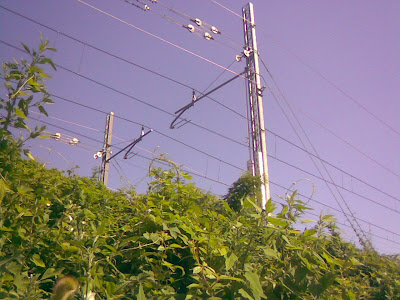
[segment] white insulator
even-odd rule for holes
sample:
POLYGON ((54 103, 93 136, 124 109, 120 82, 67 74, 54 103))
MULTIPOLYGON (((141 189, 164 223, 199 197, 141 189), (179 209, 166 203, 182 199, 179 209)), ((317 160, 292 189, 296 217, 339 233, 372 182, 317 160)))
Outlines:
POLYGON ((61 137, 61 133, 56 133, 52 136, 55 140, 59 140, 61 137))
POLYGON ((98 157, 97 153, 96 153, 93 155, 94 159, 97 159, 98 157))
POLYGON ((221 33, 215 26, 211 26, 210 30, 211 30, 212 33, 217 34, 221 34, 221 33))
POLYGON ((196 18, 195 20, 194 18, 194 22, 199 26, 202 26, 202 21, 200 19, 196 18))
POLYGON ((74 145, 78 144, 79 142, 80 141, 76 138, 74 138, 70 140, 69 143, 69 144, 74 145))
POLYGON ((204 38, 207 40, 213 40, 214 39, 211 34, 210 34, 207 32, 204 33, 204 38))
POLYGON ((195 30, 194 26, 190 24, 185 27, 189 30, 189 31, 193 33, 195 30))
POLYGON ((150 7, 147 5, 145 5, 144 8, 145 11, 150 10, 150 7))
POLYGON ((244 50, 243 53, 246 57, 249 57, 251 52, 250 50, 244 50))
POLYGON ((242 56, 240 55, 236 55, 235 58, 237 62, 240 62, 242 58, 242 56))

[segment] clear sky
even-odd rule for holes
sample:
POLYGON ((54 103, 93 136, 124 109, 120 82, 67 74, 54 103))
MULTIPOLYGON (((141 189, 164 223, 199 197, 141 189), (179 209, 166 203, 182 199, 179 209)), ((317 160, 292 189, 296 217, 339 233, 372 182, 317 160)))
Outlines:
MULTIPOLYGON (((81 167, 74 172, 88 177, 101 161, 93 159, 93 154, 101 149, 107 112, 115 112, 113 139, 114 152, 139 136, 142 124, 155 130, 134 148, 138 155, 126 160, 121 156, 112 161, 109 186, 117 189, 128 183, 135 185, 140 193, 146 190, 146 175, 153 151, 167 154, 169 158, 195 174, 192 180, 203 189, 219 195, 225 194, 229 185, 236 180, 245 169, 249 154, 247 146, 245 79, 240 78, 213 93, 210 97, 227 107, 205 98, 184 114, 194 122, 174 130, 169 129, 174 112, 191 101, 192 88, 201 91, 218 85, 244 70, 245 61, 235 62, 235 56, 241 54, 244 41, 241 10, 247 1, 209 0, 160 0, 156 3, 146 0, 114 1, 72 0, 54 1, 2 0, 0 10, 0 61, 4 62, 24 55, 5 44, 21 47, 20 41, 32 46, 38 45, 41 31, 59 51, 49 55, 59 67, 47 84, 56 104, 47 107, 51 118, 31 115, 49 123, 47 130, 53 133, 59 132, 66 138, 76 137, 81 141, 76 147, 52 140, 36 140, 29 143, 33 154, 49 166, 67 170, 76 165, 81 167), (210 42, 200 36, 204 32, 194 24, 195 32, 191 33, 181 25, 193 24, 189 18, 198 18, 222 31, 210 42), (147 12, 141 9, 145 4, 151 8, 147 12)), ((295 181, 304 202, 312 193, 312 182, 316 189, 309 203, 314 209, 310 218, 322 212, 336 215, 346 238, 356 242, 356 238, 340 210, 349 207, 360 225, 378 250, 387 253, 400 253, 400 143, 399 58, 400 2, 394 0, 376 1, 337 0, 281 1, 254 0, 258 46, 261 58, 274 78, 276 86, 263 65, 264 104, 272 198, 278 202, 295 181), (330 165, 317 162, 318 170, 308 155, 294 144, 313 152, 307 136, 321 158, 330 165), (300 121, 306 135, 301 130, 296 118, 300 121), (321 177, 336 184, 326 184, 321 177), (303 145, 291 126, 299 133, 303 145)))

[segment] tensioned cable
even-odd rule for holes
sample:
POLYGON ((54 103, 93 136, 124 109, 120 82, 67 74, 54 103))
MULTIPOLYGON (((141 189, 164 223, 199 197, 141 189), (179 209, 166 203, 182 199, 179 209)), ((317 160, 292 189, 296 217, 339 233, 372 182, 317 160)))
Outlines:
MULTIPOLYGON (((44 24, 34 20, 30 18, 12 10, 0 5, 0 9, 1 8, 11 13, 27 20, 31 22, 47 29, 77 42, 83 45, 88 47, 119 60, 134 66, 151 73, 155 75, 170 81, 187 88, 191 90, 195 90, 196 92, 201 93, 200 91, 186 84, 167 76, 150 69, 128 60, 102 49, 80 40, 44 24)), ((209 96, 206 97, 221 106, 239 116, 245 119, 247 118, 240 113, 232 109, 228 106, 224 104, 209 96)))
MULTIPOLYGON (((213 158, 233 167, 240 170, 244 170, 243 169, 209 154, 200 150, 180 141, 165 134, 157 130, 154 131, 163 136, 182 144, 186 146, 203 154, 213 158)), ((280 162, 290 166, 315 177, 319 179, 324 180, 323 178, 295 166, 277 158, 271 155, 268 155, 272 158, 280 162)), ((343 187, 340 187, 347 191, 363 198, 367 200, 375 203, 381 206, 391 210, 397 212, 397 211, 383 204, 354 192, 343 187)), ((92 107, 58 96, 52 94, 51 96, 53 96, 62 100, 82 106, 102 113, 107 114, 106 112, 92 108, 92 107)), ((117 116, 114 117, 119 118, 129 122, 131 122, 137 125, 142 125, 139 123, 135 122, 128 119, 117 116)), ((329 183, 336 185, 334 182, 328 182, 329 183)), ((146 126, 147 128, 151 127, 146 126)), ((326 162, 323 159, 322 161, 326 162)), ((352 177, 355 178, 357 177, 352 177)))
MULTIPOLYGON (((354 103, 379 122, 396 134, 400 136, 400 132, 392 126, 373 113, 353 97, 346 92, 336 84, 325 76, 304 60, 298 55, 287 47, 280 41, 274 37, 261 27, 256 27, 259 29, 276 42, 286 51, 297 59, 305 66, 315 73, 321 78, 327 82, 333 87, 354 103)), ((214 0, 209 0, 221 7, 243 20, 248 21, 240 15, 226 7, 214 0)))
MULTIPOLYGON (((185 169, 188 169, 188 173, 192 175, 198 176, 214 182, 219 183, 226 186, 229 186, 229 184, 224 183, 220 181, 204 175, 200 172, 194 170, 182 164, 181 164, 174 162, 175 163, 179 166, 185 169)), ((99 143, 103 145, 103 142, 83 134, 67 129, 64 128, 39 119, 31 118, 32 119, 53 127, 61 129, 80 136, 99 143)), ((152 160, 155 158, 148 158, 142 155, 138 154, 136 155, 140 157, 148 160, 152 160)), ((116 148, 120 150, 121 150, 121 148, 113 146, 116 148)), ((84 149, 87 150, 89 149, 84 149)))
MULTIPOLYGON (((208 23, 201 20, 197 18, 192 17, 181 11, 175 8, 174 8, 162 3, 161 1, 157 1, 156 4, 158 4, 162 6, 173 13, 178 15, 184 18, 190 22, 195 22, 197 26, 197 28, 199 27, 203 29, 203 31, 207 31, 211 32, 215 34, 215 31, 217 31, 216 36, 220 36, 225 37, 230 40, 232 44, 236 44, 238 48, 234 48, 221 42, 220 42, 218 38, 214 38, 216 42, 219 42, 228 47, 235 50, 236 52, 239 48, 240 50, 238 51, 241 51, 243 47, 243 43, 237 41, 233 38, 220 31, 215 27, 208 23), (200 20, 200 22, 196 22, 196 20, 200 20), (214 31, 213 32, 213 27, 214 27, 214 31)), ((177 20, 173 19, 169 21, 173 22, 177 20)), ((184 25, 177 22, 176 23, 176 24, 180 25, 184 25)), ((151 8, 150 9, 151 11, 155 11, 151 8)))
MULTIPOLYGON (((394 212, 400 214, 400 212, 390 207, 376 201, 360 194, 345 188, 342 186, 338 186, 342 189, 346 191, 378 205, 394 212)), ((321 180, 325 179, 317 175, 307 171, 294 165, 280 159, 269 154, 268 156, 277 161, 314 177, 321 180)), ((54 117, 49 116, 50 118, 78 126, 83 128, 90 129, 97 132, 101 132, 100 130, 88 127, 88 126, 54 117)), ((118 139, 125 143, 130 142, 114 135, 114 138, 118 139)), ((139 146, 135 146, 142 150, 151 154, 152 152, 146 149, 139 146)), ((212 157, 228 165, 230 164, 222 160, 212 157)), ((137 125, 141 125, 139 123, 128 120, 125 120, 133 123, 137 125)), ((230 165, 240 170, 245 171, 241 168, 233 165, 230 165)), ((80 105, 80 103, 77 103, 71 100, 71 103, 80 105)), ((211 155, 207 153, 202 153, 205 155, 211 157, 211 155)), ((337 185, 333 182, 327 182, 333 185, 337 185)), ((104 114, 108 114, 106 112, 98 111, 104 114)), ((121 117, 115 115, 116 119, 121 117)), ((190 170, 193 172, 198 172, 194 170, 190 170)), ((113 144, 114 147, 117 144, 113 144)), ((86 108, 87 106, 82 105, 86 108)), ((147 125, 146 127, 150 128, 147 125)), ((54 96, 57 97, 59 96, 54 96)))
MULTIPOLYGON (((335 184, 335 187, 342 200, 349 212, 355 222, 359 228, 364 238, 359 235, 358 231, 350 220, 348 216, 345 212, 342 206, 333 192, 328 182, 324 178, 324 181, 327 187, 348 221, 352 227, 355 233, 359 237, 360 242, 363 246, 367 246, 368 239, 365 233, 361 227, 343 196, 335 184)), ((264 81, 276 102, 285 116, 290 125, 303 146, 303 148, 308 149, 292 123, 290 119, 280 104, 275 94, 272 90, 268 85, 266 81, 264 81)), ((281 95, 287 105, 291 111, 294 117, 302 131, 303 132, 316 155, 319 157, 318 153, 313 145, 313 144, 291 108, 291 107, 284 95, 281 95)), ((325 178, 324 177, 316 162, 314 160, 313 156, 309 155, 310 158, 321 177, 325 178)), ((324 163, 321 163, 325 171, 328 175, 331 181, 334 182, 332 177, 326 167, 324 163)))
MULTIPOLYGON (((189 32, 207 40, 216 42, 237 52, 242 52, 242 45, 239 47, 235 47, 227 44, 221 41, 217 37, 221 33, 216 33, 212 31, 213 27, 216 32, 216 27, 209 25, 209 28, 206 27, 207 23, 201 21, 194 26, 190 24, 186 24, 179 21, 158 11, 147 5, 144 6, 148 7, 144 9, 138 6, 134 3, 127 0, 123 0, 127 3, 133 5, 133 6, 142 10, 151 12, 156 14, 162 18, 170 22, 188 30, 189 32), (215 35, 210 34, 214 33, 215 35)), ((181 16, 191 22, 195 22, 196 18, 192 18, 182 12, 173 8, 167 8, 172 12, 181 16)), ((156 2, 160 4, 162 3, 156 2)))
MULTIPOLYGON (((336 134, 330 130, 328 129, 320 123, 316 121, 309 116, 304 112, 301 109, 297 108, 298 112, 299 111, 309 119, 333 135, 337 138, 344 142, 344 143, 352 148, 367 158, 387 171, 391 173, 400 179, 400 175, 396 173, 379 162, 370 156, 366 154, 357 148, 347 141, 340 137, 336 134)), ((283 98, 283 93, 272 75, 260 55, 260 59, 262 63, 262 64, 267 71, 271 78, 274 84, 283 98)), ((292 106, 294 106, 293 103, 292 106)))
MULTIPOLYGON (((336 137, 343 141, 354 149, 356 150, 386 170, 390 172, 394 175, 398 177, 400 177, 400 176, 384 166, 377 161, 371 157, 367 155, 360 150, 355 147, 348 142, 341 138, 318 122, 309 117, 308 115, 301 111, 302 113, 310 119, 315 122, 323 128, 327 130, 336 137)), ((314 157, 318 158, 322 163, 325 163, 344 173, 345 174, 354 178, 354 176, 330 163, 325 160, 318 157, 312 153, 310 153, 305 149, 304 149, 293 143, 287 140, 284 140, 288 143, 308 153, 314 157)), ((273 81, 274 84, 282 97, 285 97, 282 91, 275 80, 273 75, 271 73, 261 57, 260 55, 260 57, 262 64, 267 71, 273 81)), ((356 178, 357 180, 366 185, 392 198, 395 200, 400 201, 400 199, 397 198, 385 192, 358 178, 356 178)), ((286 98, 284 98, 286 103, 287 102, 286 98)), ((277 136, 281 139, 282 137, 277 136)), ((273 132, 270 133, 274 134, 273 132)))
MULTIPOLYGON (((400 201, 394 197, 363 181, 359 179, 355 176, 348 173, 328 162, 319 158, 321 160, 333 167, 359 181, 366 184, 371 187, 387 195, 396 200, 400 201)), ((315 157, 315 155, 311 153, 297 145, 291 142, 277 134, 269 130, 266 130, 269 132, 280 138, 286 142, 298 148, 315 157)), ((89 106, 79 103, 60 97, 53 95, 54 96, 66 101, 80 105, 84 107, 98 111, 102 113, 107 113, 102 111, 101 111, 89 106)), ((91 79, 61 66, 57 66, 67 71, 74 73, 76 75, 92 81, 101 85, 110 88, 105 85, 91 79)), ((242 169, 229 163, 225 162, 218 158, 209 155, 211 157, 218 160, 228 164, 229 165, 239 169, 242 169)), ((24 52, 23 50, 4 42, 5 41, 0 41, 8 46, 18 50, 24 52)), ((135 100, 140 100, 136 98, 111 88, 113 91, 121 93, 126 96, 132 98, 135 100)), ((160 132, 157 133, 161 133, 160 134, 177 142, 182 143, 181 141, 177 140, 166 135, 160 132)), ((186 144, 185 145, 197 151, 202 152, 195 148, 186 144)), ((206 129, 202 126, 200 126, 191 122, 193 124, 201 128, 206 129)), ((366 197, 361 196, 367 200, 374 201, 366 197)), ((244 145, 242 146, 246 145, 236 141, 235 142, 244 145)), ((319 177, 313 174, 313 176, 319 178, 319 177)), ((203 152, 203 154, 208 155, 208 154, 203 152)), ((349 191, 353 194, 355 192, 349 191)), ((142 103, 148 104, 143 101, 142 103)))
POLYGON ((353 145, 325 126, 319 122, 314 119, 306 113, 299 108, 292 104, 295 108, 298 111, 310 120, 326 131, 328 132, 359 153, 373 162, 381 167, 387 171, 400 178, 400 175, 396 173, 392 170, 385 166, 375 159, 369 155, 365 153, 353 145))
MULTIPOLYGON (((198 149, 191 146, 171 137, 159 131, 155 131, 162 135, 186 146, 203 154, 213 158, 240 170, 244 170, 232 164, 222 160, 221 159, 211 155, 198 149)), ((270 155, 269 154, 270 157, 290 166, 302 171, 322 180, 326 180, 316 175, 301 169, 284 161, 278 159, 270 155)), ((373 202, 386 208, 393 210, 393 209, 377 202, 364 196, 358 194, 352 191, 345 189, 345 190, 349 192, 357 195, 365 199, 373 202)), ((51 95, 60 99, 76 104, 92 109, 94 109, 92 107, 66 99, 55 95, 51 95)), ((138 125, 142 125, 126 119, 124 120, 129 121, 138 125)), ((95 110, 106 114, 107 113, 96 109, 95 110)), ((331 184, 335 185, 337 184, 333 183, 331 184)), ((310 154, 310 153, 306 151, 306 152, 310 154)), ((151 127, 146 126, 149 128, 151 127)))
MULTIPOLYGON (((334 207, 319 201, 311 198, 307 196, 300 193, 297 193, 298 195, 308 199, 321 205, 331 209, 344 215, 349 215, 346 213, 344 213, 340 210, 334 207)), ((382 230, 398 236, 400 236, 400 234, 389 230, 385 228, 367 221, 360 218, 356 218, 359 220, 369 225, 373 226, 382 230)), ((285 190, 287 190, 287 187, 285 187, 279 184, 272 181, 270 181, 270 183, 281 188, 285 190)))
POLYGON ((238 75, 243 78, 247 80, 246 76, 241 75, 233 70, 227 69, 221 65, 189 50, 169 41, 158 36, 143 29, 123 20, 115 16, 85 2, 81 0, 75 0, 77 1, 91 8, 91 9, 95 10, 116 20, 131 27, 144 33, 157 39, 174 47, 194 56, 209 63, 214 65, 231 73, 235 75, 238 75))
MULTIPOLYGON (((95 139, 86 135, 70 130, 61 127, 42 120, 38 120, 43 123, 54 127, 59 128, 72 133, 102 144, 104 142, 95 139)), ((360 218, 356 218, 359 220, 365 222, 365 223, 383 230, 396 235, 400 235, 394 232, 367 221, 360 218)), ((338 209, 326 204, 314 199, 309 199, 312 201, 336 211, 346 215, 346 213, 344 213, 339 210, 338 209)), ((195 173, 189 172, 187 172, 193 175, 199 176, 222 184, 228 186, 230 186, 229 185, 218 180, 213 179, 207 176, 203 176, 195 173)), ((273 184, 279 187, 286 189, 285 187, 274 182, 270 182, 273 184)), ((136 154, 140 157, 144 158, 148 160, 153 160, 153 158, 148 158, 139 154, 136 154)), ((298 195, 303 197, 308 198, 307 196, 297 193, 300 194, 298 195)), ((178 165, 181 165, 176 162, 174 162, 178 165)), ((120 148, 115 147, 118 149, 120 148)))
MULTIPOLYGON (((120 94, 133 100, 141 103, 152 108, 169 115, 175 117, 175 115, 159 107, 133 96, 116 89, 105 84, 83 75, 58 64, 54 64, 58 68, 71 73, 94 83, 108 89, 120 94)), ((194 121, 189 121, 188 123, 209 132, 242 146, 247 146, 247 145, 231 138, 224 135, 215 131, 193 122, 194 121)), ((0 40, 0 43, 2 43, 21 52, 25 53, 25 51, 4 41, 0 40)), ((75 0, 78 1, 80 0, 75 0)))

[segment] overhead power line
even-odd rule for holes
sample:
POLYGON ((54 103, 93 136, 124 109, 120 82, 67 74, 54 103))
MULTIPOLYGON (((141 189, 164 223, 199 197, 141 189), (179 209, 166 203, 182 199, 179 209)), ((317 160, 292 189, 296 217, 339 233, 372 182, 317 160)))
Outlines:
MULTIPOLYGON (((238 73, 232 70, 228 69, 221 65, 213 61, 202 56, 187 49, 178 45, 158 36, 143 29, 130 23, 119 18, 96 7, 85 2, 81 0, 75 0, 91 8, 92 9, 97 11, 120 22, 144 33, 150 36, 170 45, 178 49, 196 57, 211 64, 216 66, 229 72, 235 75, 238 75, 238 73)), ((241 75, 240 76, 247 80, 247 78, 241 75)))
MULTIPOLYGON (((372 117, 390 130, 394 133, 400 136, 400 131, 397 130, 392 126, 372 112, 372 111, 363 105, 357 100, 338 85, 329 79, 314 67, 308 63, 292 50, 291 50, 282 42, 273 36, 261 27, 256 27, 261 31, 270 38, 277 43, 286 51, 294 57, 299 61, 305 66, 316 74, 322 79, 328 83, 337 90, 348 99, 350 100, 359 107, 372 117)), ((209 0, 216 4, 234 15, 239 18, 243 20, 244 18, 238 14, 214 0, 209 0)))
MULTIPOLYGON (((47 125, 67 131, 71 133, 82 137, 96 142, 100 144, 104 143, 103 142, 86 135, 80 133, 72 130, 66 129, 60 126, 41 120, 33 118, 31 119, 33 119, 41 122, 47 125)), ((373 223, 362 219, 360 218, 356 218, 359 220, 367 224, 387 232, 396 235, 400 236, 400 234, 397 233, 389 230, 373 223)), ((342 212, 336 208, 314 199, 310 199, 310 198, 300 193, 298 193, 298 195, 309 199, 312 201, 329 208, 342 214, 344 213, 342 212)), ((188 171, 189 174, 197 176, 222 184, 226 186, 229 186, 229 184, 224 183, 218 180, 210 178, 210 177, 202 175, 199 175, 202 173, 198 173, 198 174, 188 171)), ((273 182, 270 182, 273 184, 277 186, 286 190, 287 188, 277 183, 273 182)), ((149 158, 142 155, 138 154, 138 156, 147 160, 152 160, 155 158, 149 158)), ((394 241, 390 240, 389 241, 396 243, 398 243, 394 241)), ((114 148, 120 149, 122 149, 118 147, 114 148)), ((181 165, 178 162, 177 165, 181 165)), ((185 168, 187 167, 183 165, 185 168)))
MULTIPOLYGON (((199 90, 182 82, 172 78, 168 76, 155 71, 136 63, 105 50, 78 39, 62 32, 42 23, 32 19, 28 17, 10 9, 0 5, 0 9, 1 8, 11 13, 27 20, 31 22, 63 36, 68 38, 85 46, 107 55, 138 68, 170 81, 178 85, 182 86, 191 90, 195 90, 198 93, 203 94, 199 90)), ((209 96, 207 98, 235 114, 245 119, 247 118, 244 115, 232 109, 228 106, 224 104, 209 96)), ((230 66, 225 69, 229 69, 231 65, 230 66)))
MULTIPOLYGON (((361 244, 365 247, 371 246, 368 238, 358 222, 354 214, 350 208, 347 202, 344 198, 337 185, 334 186, 342 201, 346 207, 350 214, 353 220, 357 225, 360 230, 361 235, 355 227, 350 219, 348 214, 346 214, 342 206, 322 173, 320 169, 315 161, 313 156, 309 154, 310 159, 320 175, 323 178, 326 185, 332 196, 338 205, 357 236, 361 244)), ((279 102, 277 97, 265 80, 265 83, 271 94, 281 110, 294 132, 300 141, 304 149, 307 149, 306 145, 295 128, 290 119, 279 102)), ((317 151, 297 117, 291 107, 289 103, 283 94, 280 89, 282 99, 285 101, 298 125, 305 136, 308 142, 311 146, 314 152, 320 161, 321 161, 320 157, 317 151)), ((320 162, 322 166, 329 178, 331 182, 335 182, 327 168, 323 162, 320 162)))
MULTIPOLYGON (((91 137, 72 130, 66 129, 60 126, 55 125, 45 121, 36 119, 47 125, 52 126, 56 128, 62 129, 69 132, 82 137, 96 142, 102 145, 102 141, 95 139, 91 137)), ((373 223, 367 221, 360 218, 356 218, 359 220, 369 225, 395 235, 400 236, 400 234, 389 230, 373 223)), ((189 171, 187 172, 192 175, 201 177, 208 180, 227 186, 229 186, 229 184, 224 183, 218 180, 199 174, 201 173, 196 173, 189 171)), ((341 211, 336 208, 314 199, 309 199, 312 201, 329 208, 337 212, 342 213, 341 211)), ((145 156, 138 154, 138 156, 147 160, 151 161, 155 158, 149 158, 145 156)), ((270 182, 277 186, 286 190, 286 187, 274 182, 270 182)), ((386 240, 400 245, 398 242, 388 239, 386 240)), ((378 238, 387 239, 375 234, 372 234, 378 238)), ((298 193, 299 196, 303 197, 308 198, 307 196, 298 193)), ((119 146, 115 148, 120 149, 119 146)))
MULTIPOLYGON (((195 91, 201 94, 204 93, 188 85, 164 75, 121 57, 99 48, 57 30, 34 20, 28 17, 18 13, 5 7, 0 4, 0 7, 9 12, 28 20, 32 22, 56 33, 64 36, 102 53, 110 56, 129 64, 144 70, 153 74, 182 86, 195 91)), ((368 183, 345 171, 339 168, 333 164, 326 161, 327 160, 321 160, 332 167, 349 176, 374 189, 389 197, 393 198, 395 200, 400 201, 399 199, 368 183)), ((267 129, 268 132, 280 138, 280 139, 305 152, 316 157, 314 154, 310 153, 305 149, 286 139, 272 131, 267 129)), ((227 109, 236 114, 244 119, 247 119, 247 117, 240 113, 234 110, 209 96, 206 97, 227 109)), ((271 76, 273 78, 267 67, 260 56, 262 63, 268 72, 271 76)), ((349 143, 349 145, 362 154, 362 151, 361 151, 349 143)), ((339 139, 343 140, 343 139, 337 136, 339 139)), ((228 65, 227 69, 231 68, 228 65)), ((223 70, 224 73, 226 70, 223 70)), ((347 141, 343 141, 347 143, 347 141)), ((373 158, 369 158, 373 160, 373 158)))
MULTIPOLYGON (((66 68, 60 65, 56 64, 56 66, 68 72, 70 72, 77 76, 81 77, 120 94, 156 109, 173 116, 172 114, 168 112, 137 98, 102 83, 83 75, 66 68)), ((159 131, 155 131, 163 136, 182 144, 194 150, 206 155, 240 170, 244 170, 243 169, 214 156, 211 155, 194 147, 182 142, 163 133, 159 131)), ((208 131, 217 135, 225 138, 238 144, 243 146, 247 146, 245 144, 232 139, 221 134, 190 121, 190 123, 204 130, 208 131)), ((275 135, 279 137, 283 140, 291 144, 322 161, 327 162, 319 158, 318 158, 313 154, 271 131, 267 130, 275 135)), ((313 176, 322 180, 324 180, 317 175, 308 172, 301 169, 281 160, 269 155, 270 157, 299 170, 307 173, 313 176)), ((83 104, 79 103, 55 95, 51 95, 68 102, 73 103, 104 113, 104 112, 83 104)), ((0 40, 0 42, 19 51, 24 52, 23 50, 10 44, 0 40)), ((377 203, 379 203, 366 197, 358 194, 352 191, 346 190, 352 193, 362 197, 367 200, 377 203)), ((382 204, 378 204, 382 206, 390 209, 390 208, 382 204)), ((356 176, 351 175, 353 178, 358 179, 356 176)), ((130 121, 134 124, 136 122, 130 121)), ((337 184, 331 183, 335 186, 337 184)), ((142 124, 136 123, 138 125, 142 124)), ((146 127, 150 129, 147 125, 146 127)), ((126 119, 124 120, 131 121, 126 119)), ((333 166, 332 164, 328 163, 329 164, 333 166)))

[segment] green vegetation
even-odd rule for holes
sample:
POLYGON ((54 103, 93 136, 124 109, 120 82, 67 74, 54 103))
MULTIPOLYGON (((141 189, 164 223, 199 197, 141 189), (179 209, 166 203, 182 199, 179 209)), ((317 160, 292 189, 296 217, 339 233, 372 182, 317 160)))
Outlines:
MULTIPOLYGON (((149 175, 152 179, 147 192, 138 196, 135 191, 111 192, 95 180, 72 175, 68 176, 55 169, 49 169, 35 160, 22 159, 22 144, 14 139, 4 126, 0 139, 0 299, 49 299, 57 279, 70 275, 67 279, 71 279, 67 292, 75 291, 76 285, 71 278, 78 278, 79 288, 75 295, 75 299, 400 299, 400 260, 396 257, 384 256, 370 250, 363 251, 342 240, 331 215, 322 216, 315 222, 301 219, 308 207, 296 198, 296 193, 286 196, 286 204, 279 208, 270 199, 264 213, 256 204, 252 186, 260 181, 246 174, 233 185, 224 200, 202 191, 190 182, 190 177, 171 164, 171 169, 152 168, 149 175), (308 224, 308 228, 301 230, 295 229, 298 223, 308 224)), ((26 121, 27 111, 21 117, 15 108, 7 120, 11 120, 15 114, 26 121)))

